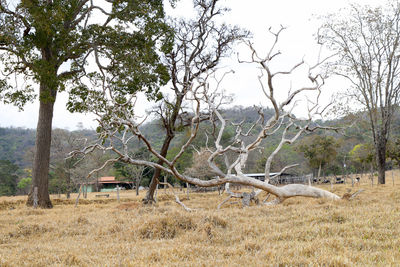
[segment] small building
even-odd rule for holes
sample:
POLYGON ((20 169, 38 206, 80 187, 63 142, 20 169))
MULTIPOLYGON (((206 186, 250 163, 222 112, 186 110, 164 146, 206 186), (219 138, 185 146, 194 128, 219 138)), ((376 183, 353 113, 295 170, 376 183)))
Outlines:
POLYGON ((133 186, 133 182, 125 181, 120 181, 116 180, 114 176, 110 176, 108 177, 101 177, 96 181, 91 182, 86 185, 87 187, 87 192, 92 192, 97 191, 94 189, 98 188, 100 192, 106 192, 115 191, 117 190, 117 186, 121 189, 123 190, 128 189, 133 189, 134 185, 133 186))
POLYGON ((109 177, 100 177, 98 181, 99 189, 100 187, 100 192, 104 192, 115 191, 117 190, 117 186, 121 189, 133 189, 133 182, 123 181, 119 181, 114 178, 116 177, 111 176, 109 177))

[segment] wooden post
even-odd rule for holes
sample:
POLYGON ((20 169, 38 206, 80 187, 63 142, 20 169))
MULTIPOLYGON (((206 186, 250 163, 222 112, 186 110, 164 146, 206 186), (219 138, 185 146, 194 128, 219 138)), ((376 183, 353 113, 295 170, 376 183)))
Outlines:
POLYGON ((370 173, 371 177, 371 185, 373 188, 373 177, 374 175, 373 170, 373 166, 371 162, 371 175, 370 173))
POLYGON ((395 185, 394 178, 394 172, 392 167, 392 177, 393 187, 395 185))
POLYGON ((75 207, 77 207, 79 200, 82 190, 82 185, 81 183, 79 190, 75 205, 75 207))
POLYGON ((87 192, 88 184, 86 181, 83 188, 84 189, 83 194, 85 199, 87 199, 87 192))
POLYGON ((33 207, 36 209, 38 205, 38 187, 34 187, 33 196, 33 207))
POLYGON ((138 176, 136 179, 136 196, 140 195, 139 194, 140 180, 138 176))
POLYGON ((157 202, 157 194, 159 185, 157 184, 154 196, 154 201, 157 202))
POLYGON ((186 182, 187 190, 187 198, 189 201, 189 187, 190 187, 188 182, 187 184, 186 182))
POLYGON ((117 185, 117 198, 118 204, 120 201, 119 189, 119 185, 117 185))

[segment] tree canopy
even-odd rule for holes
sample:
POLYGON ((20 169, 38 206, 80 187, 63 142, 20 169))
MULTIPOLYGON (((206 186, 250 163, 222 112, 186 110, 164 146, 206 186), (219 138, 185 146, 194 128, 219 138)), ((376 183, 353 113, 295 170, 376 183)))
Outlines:
MULTIPOLYGON (((85 111, 87 102, 97 103, 97 110, 102 110, 104 104, 99 97, 89 97, 92 88, 105 83, 114 88, 115 96, 121 102, 127 92, 145 91, 149 97, 157 96, 158 86, 168 81, 169 77, 165 67, 160 61, 160 52, 168 51, 171 46, 171 31, 164 21, 163 0, 132 1, 126 0, 100 1, 78 0, 23 0, 19 2, 0 0, 0 59, 4 66, 4 77, 0 77, 0 100, 6 103, 13 103, 21 109, 26 102, 35 98, 35 87, 30 84, 37 84, 39 89, 38 98, 40 103, 32 181, 32 187, 38 187, 39 206, 44 207, 52 207, 48 193, 48 179, 52 121, 54 104, 58 92, 66 90, 70 93, 69 111, 85 111), (96 63, 97 69, 92 67, 90 63, 96 63), (20 79, 26 80, 20 85, 20 79), (14 81, 11 77, 17 77, 14 81)), ((27 205, 33 203, 32 190, 27 205)))
POLYGON ((319 169, 318 176, 320 176, 320 171, 323 167, 331 162, 336 157, 338 144, 335 139, 331 136, 326 136, 314 135, 308 137, 304 139, 300 145, 298 146, 298 150, 304 153, 304 155, 308 160, 310 167, 315 169, 319 169))

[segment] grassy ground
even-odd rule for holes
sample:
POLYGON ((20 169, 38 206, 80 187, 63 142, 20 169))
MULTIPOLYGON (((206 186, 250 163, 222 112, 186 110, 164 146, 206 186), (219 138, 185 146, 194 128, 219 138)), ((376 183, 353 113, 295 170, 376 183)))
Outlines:
MULTIPOLYGON (((143 196, 136 197, 133 192, 123 192, 121 202, 117 203, 113 192, 110 199, 95 200, 94 192, 75 209, 73 201, 53 197, 54 208, 50 210, 33 209, 25 207, 23 197, 0 198, 0 266, 207 266, 273 266, 310 265, 341 266, 377 266, 400 265, 400 177, 396 174, 394 187, 389 173, 387 186, 372 186, 365 178, 353 190, 364 188, 365 192, 352 201, 333 201, 299 198, 290 199, 275 207, 255 206, 243 208, 238 204, 225 204, 220 211, 215 208, 226 197, 213 193, 192 193, 188 201, 182 192, 181 201, 197 211, 188 213, 175 203, 172 196, 159 192, 159 203, 152 207, 142 206, 140 200, 143 196)), ((334 185, 333 191, 341 195, 352 185, 334 185)), ((331 190, 330 185, 323 185, 326 189, 331 190)))

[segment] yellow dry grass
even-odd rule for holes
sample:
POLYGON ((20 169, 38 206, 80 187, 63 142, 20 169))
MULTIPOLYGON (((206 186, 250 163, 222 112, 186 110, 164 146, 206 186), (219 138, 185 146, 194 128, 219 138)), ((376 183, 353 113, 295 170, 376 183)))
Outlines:
MULTIPOLYGON (((238 204, 225 204, 220 211, 215 208, 226 197, 213 193, 192 193, 188 201, 182 191, 181 200, 196 211, 191 213, 186 212, 174 202, 174 198, 159 190, 159 204, 151 207, 142 206, 140 199, 144 196, 136 197, 133 192, 122 192, 121 203, 115 201, 115 192, 110 196, 114 199, 96 199, 93 193, 75 209, 73 201, 53 198, 54 208, 50 210, 33 209, 25 207, 23 197, 0 198, 0 266, 208 266, 310 266, 381 266, 400 265, 400 177, 396 175, 396 185, 392 186, 391 176, 389 172, 387 185, 372 187, 367 179, 352 190, 363 188, 367 190, 352 201, 333 201, 301 198, 290 199, 275 207, 257 206, 243 208, 238 204)), ((333 190, 340 195, 344 194, 351 185, 334 185, 333 190)), ((323 185, 326 189, 330 190, 330 185, 323 185)))

